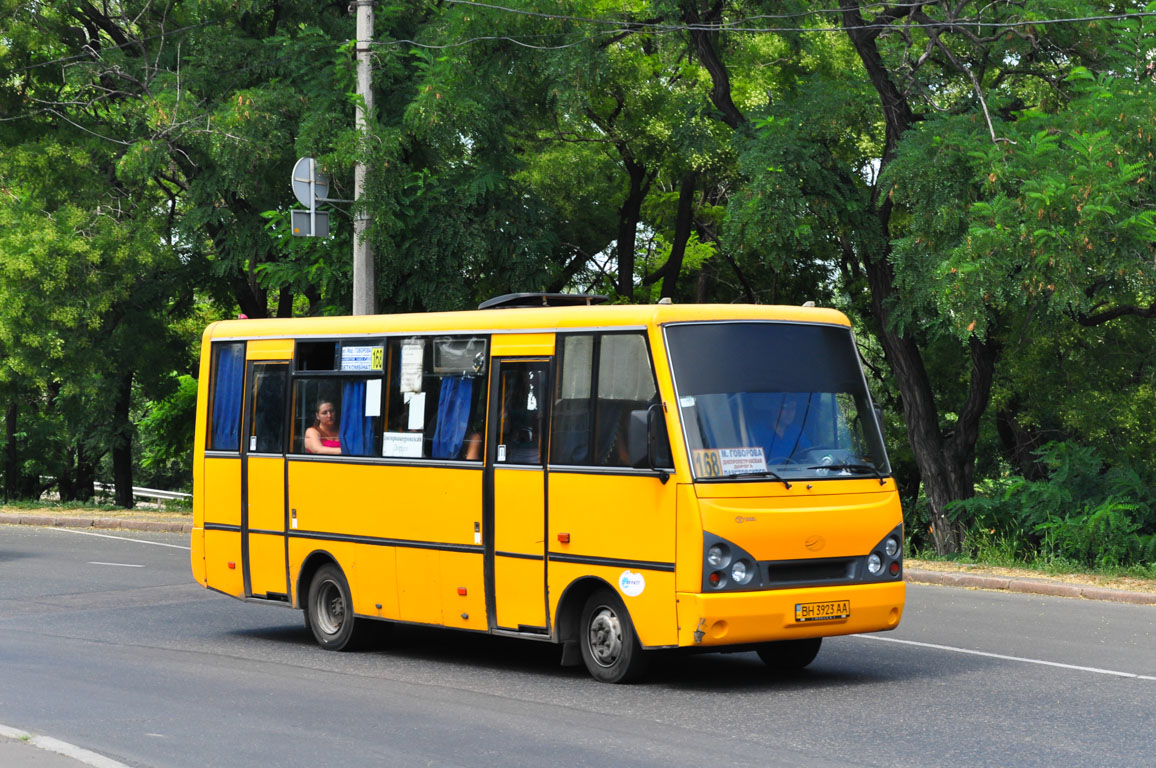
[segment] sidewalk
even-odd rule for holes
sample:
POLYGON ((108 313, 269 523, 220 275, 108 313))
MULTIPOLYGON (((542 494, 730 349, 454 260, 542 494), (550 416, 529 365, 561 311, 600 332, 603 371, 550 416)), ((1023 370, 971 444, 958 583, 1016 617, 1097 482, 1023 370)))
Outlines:
POLYGON ((0 724, 0 766, 7 768, 80 768, 85 765, 94 768, 128 768, 124 764, 82 748, 44 736, 36 736, 0 724))
MULTIPOLYGON (((913 583, 1004 591, 1144 605, 1156 605, 1156 592, 1134 591, 1066 582, 1062 580, 1033 575, 994 575, 970 572, 968 566, 959 566, 958 570, 939 570, 905 567, 905 580, 913 583)), ((153 513, 136 511, 130 516, 114 516, 102 517, 34 512, 0 512, 0 525, 11 524, 57 527, 111 529, 139 531, 189 533, 192 529, 191 516, 160 512, 153 513)))

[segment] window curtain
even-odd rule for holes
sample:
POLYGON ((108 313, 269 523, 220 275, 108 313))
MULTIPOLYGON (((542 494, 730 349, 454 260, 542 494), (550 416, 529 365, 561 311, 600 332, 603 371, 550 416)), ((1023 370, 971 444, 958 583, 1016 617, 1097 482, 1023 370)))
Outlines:
POLYGON ((362 456, 374 455, 373 442, 375 431, 375 417, 365 417, 366 383, 363 379, 344 382, 342 396, 339 436, 343 455, 362 456))
POLYGON ((210 449, 235 451, 239 450, 244 367, 244 344, 229 344, 218 347, 212 418, 212 440, 210 449))
POLYGON ((441 383, 437 414, 437 421, 433 437, 432 454, 434 459, 456 459, 460 453, 464 440, 470 414, 470 408, 473 385, 473 379, 462 376, 444 378, 441 383))

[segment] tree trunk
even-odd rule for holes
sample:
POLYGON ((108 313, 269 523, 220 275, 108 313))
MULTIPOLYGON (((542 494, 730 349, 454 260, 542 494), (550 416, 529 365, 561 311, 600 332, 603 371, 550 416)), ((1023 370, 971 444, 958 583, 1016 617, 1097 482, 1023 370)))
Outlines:
POLYGON ((633 298, 634 286, 633 285, 637 228, 640 218, 641 205, 646 193, 647 174, 645 166, 636 162, 624 153, 623 158, 624 165, 629 175, 630 182, 628 194, 619 211, 619 228, 616 249, 618 271, 616 285, 616 291, 619 296, 629 299, 633 298))
POLYGON ((7 405, 5 420, 5 455, 4 478, 4 498, 6 503, 14 496, 18 483, 19 466, 16 441, 16 433, 18 410, 17 404, 13 402, 7 405))
POLYGON ((132 425, 129 418, 133 376, 131 371, 124 374, 118 386, 114 408, 112 455, 115 492, 114 502, 118 507, 133 508, 132 435, 132 425))
POLYGON ((698 173, 691 171, 682 177, 674 237, 670 255, 664 267, 660 297, 673 299, 693 224, 693 206, 698 173))

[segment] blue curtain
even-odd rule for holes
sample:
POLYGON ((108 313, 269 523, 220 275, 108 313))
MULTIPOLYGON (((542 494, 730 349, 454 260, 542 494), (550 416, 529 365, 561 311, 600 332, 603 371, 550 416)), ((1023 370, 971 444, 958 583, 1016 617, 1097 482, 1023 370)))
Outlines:
POLYGON ((244 344, 228 344, 218 347, 215 376, 215 385, 212 416, 212 437, 210 449, 239 451, 240 435, 241 407, 243 391, 244 357, 244 344))
POLYGON ((339 436, 343 455, 364 456, 374 455, 373 441, 375 432, 375 417, 365 417, 366 384, 364 380, 344 381, 342 397, 339 436))
POLYGON ((462 447, 469 419, 473 379, 464 376, 444 378, 441 383, 435 431, 433 437, 432 456, 439 459, 457 459, 462 447))

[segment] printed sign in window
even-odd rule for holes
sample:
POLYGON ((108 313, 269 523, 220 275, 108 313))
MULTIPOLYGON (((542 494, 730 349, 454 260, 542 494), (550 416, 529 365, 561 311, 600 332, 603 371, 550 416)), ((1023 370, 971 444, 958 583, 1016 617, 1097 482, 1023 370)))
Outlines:
POLYGON ((383 369, 384 349, 380 346, 372 347, 366 346, 343 346, 341 352, 341 371, 379 371, 383 369))

